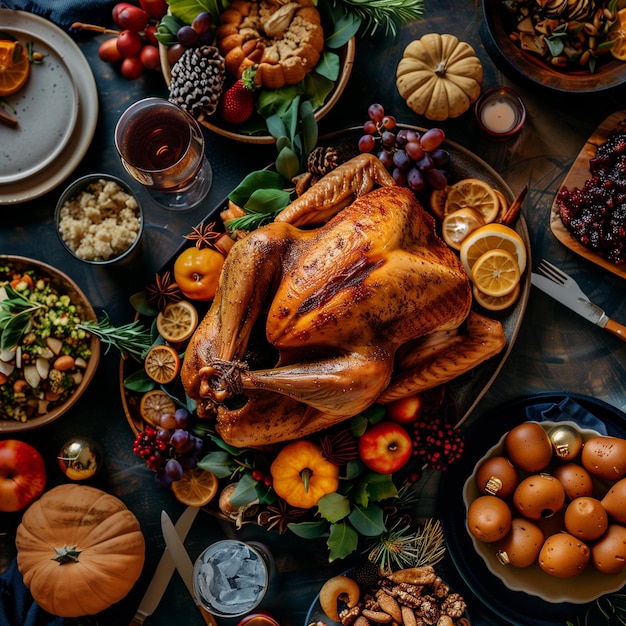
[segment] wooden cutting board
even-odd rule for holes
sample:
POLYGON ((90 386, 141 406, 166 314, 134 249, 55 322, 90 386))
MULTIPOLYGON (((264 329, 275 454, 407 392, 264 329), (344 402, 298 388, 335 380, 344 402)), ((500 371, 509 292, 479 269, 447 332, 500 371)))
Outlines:
MULTIPOLYGON (((597 127, 587 140, 559 188, 559 192, 564 188, 572 189, 577 187, 582 188, 590 175, 589 162, 596 154, 598 146, 604 142, 612 130, 618 128, 626 128, 626 110, 621 110, 610 115, 597 127)), ((550 227, 553 234, 561 243, 574 252, 588 260, 621 277, 626 279, 626 265, 617 265, 608 261, 585 247, 572 237, 563 224, 561 220, 555 196, 551 209, 550 222, 550 227)))

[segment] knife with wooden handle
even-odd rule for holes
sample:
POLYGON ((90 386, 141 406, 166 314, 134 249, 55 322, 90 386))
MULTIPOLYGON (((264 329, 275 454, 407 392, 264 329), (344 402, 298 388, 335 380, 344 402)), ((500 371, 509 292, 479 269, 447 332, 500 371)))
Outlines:
POLYGON ((193 564, 185 548, 182 540, 176 531, 174 525, 166 512, 162 510, 161 517, 161 523, 163 535, 167 546, 174 562, 175 566, 200 612, 205 622, 209 626, 218 626, 214 616, 205 609, 200 603, 195 593, 193 583, 193 564))
MULTIPOLYGON (((154 612, 158 605, 168 585, 174 571, 175 565, 169 550, 166 547, 161 558, 150 583, 133 618, 130 622, 129 626, 141 626, 146 618, 154 612)), ((188 506, 177 521, 175 527, 177 535, 184 539, 187 535, 200 508, 188 506)))

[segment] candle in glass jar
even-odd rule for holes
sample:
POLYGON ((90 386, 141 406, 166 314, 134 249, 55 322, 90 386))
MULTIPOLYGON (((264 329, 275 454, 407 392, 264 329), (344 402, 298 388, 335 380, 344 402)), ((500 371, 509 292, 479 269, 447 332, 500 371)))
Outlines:
POLYGON ((485 127, 496 133, 504 133, 509 131, 515 126, 517 119, 517 114, 510 102, 503 100, 494 100, 486 105, 481 112, 481 118, 485 127))
POLYGON ((477 102, 475 111, 477 121, 482 130, 492 139, 501 140, 511 137, 521 130, 525 120, 526 113, 524 105, 515 91, 506 87, 496 87, 486 91, 477 102))

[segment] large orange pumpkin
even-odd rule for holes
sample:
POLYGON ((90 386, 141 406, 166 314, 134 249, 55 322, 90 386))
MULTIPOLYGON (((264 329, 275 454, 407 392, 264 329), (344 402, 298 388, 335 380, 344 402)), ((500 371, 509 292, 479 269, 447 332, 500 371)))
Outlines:
POLYGON ((67 484, 53 488, 32 504, 25 512, 16 533, 17 565, 34 599, 45 611, 61 617, 74 617, 96 614, 124 598, 133 586, 142 571, 145 557, 145 541, 136 517, 119 499, 98 489, 83 485, 67 484))

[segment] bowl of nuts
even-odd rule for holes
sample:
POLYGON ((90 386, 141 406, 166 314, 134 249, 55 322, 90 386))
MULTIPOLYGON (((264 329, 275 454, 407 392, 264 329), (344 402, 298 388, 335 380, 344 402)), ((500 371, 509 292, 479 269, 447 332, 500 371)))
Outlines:
POLYGON ((552 0, 548 1, 530 0, 482 0, 481 38, 487 51, 500 70, 512 79, 522 81, 528 85, 565 95, 581 95, 607 92, 623 84, 626 79, 626 40, 622 42, 623 23, 626 25, 626 2, 619 0, 615 9, 609 9, 609 0, 552 0))
POLYGON ((62 194, 58 200, 55 212, 55 223, 57 232, 63 245, 69 253, 78 259, 89 264, 102 265, 129 261, 132 252, 138 249, 144 228, 144 223, 142 207, 130 186, 119 178, 106 174, 92 174, 80 178, 72 183, 62 194))

